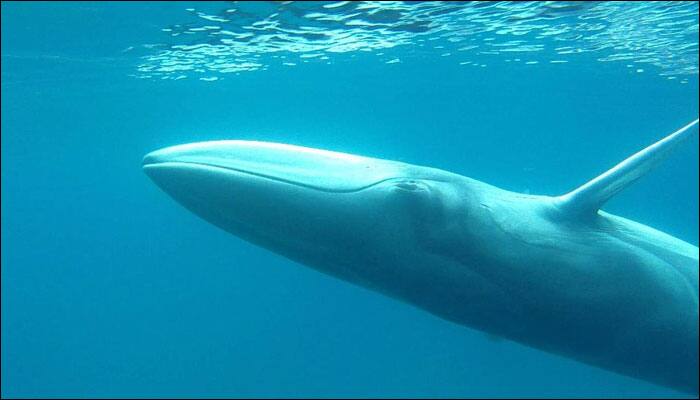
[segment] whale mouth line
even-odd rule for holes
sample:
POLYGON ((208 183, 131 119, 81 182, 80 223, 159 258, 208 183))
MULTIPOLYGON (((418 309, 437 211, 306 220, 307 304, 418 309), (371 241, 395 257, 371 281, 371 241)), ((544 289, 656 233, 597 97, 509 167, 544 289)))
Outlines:
POLYGON ((176 161, 150 162, 145 159, 142 166, 146 172, 149 168, 168 167, 198 167, 204 169, 223 171, 230 173, 235 173, 253 176, 260 178, 314 190, 331 193, 352 193, 361 191, 378 185, 388 181, 396 180, 413 179, 406 177, 390 177, 378 180, 369 184, 364 185, 349 189, 333 189, 316 185, 309 184, 268 174, 242 169, 203 162, 183 161, 176 161))

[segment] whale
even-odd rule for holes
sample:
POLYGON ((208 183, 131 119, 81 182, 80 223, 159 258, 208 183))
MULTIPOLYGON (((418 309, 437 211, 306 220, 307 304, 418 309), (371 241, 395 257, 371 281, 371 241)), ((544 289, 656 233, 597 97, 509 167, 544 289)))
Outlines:
POLYGON ((495 336, 610 371, 696 395, 698 391, 698 247, 647 225, 605 212, 600 208, 611 198, 647 174, 698 131, 698 119, 632 155, 605 172, 563 195, 537 195, 510 191, 449 171, 394 161, 282 143, 242 140, 205 141, 172 146, 146 154, 141 165, 147 176, 169 196, 202 219, 242 239, 318 271, 405 302, 441 318, 495 336))

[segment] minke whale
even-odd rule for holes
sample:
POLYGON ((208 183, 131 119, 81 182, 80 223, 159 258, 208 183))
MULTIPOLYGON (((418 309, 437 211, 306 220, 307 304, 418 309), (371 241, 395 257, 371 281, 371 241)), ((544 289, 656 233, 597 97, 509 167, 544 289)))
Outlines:
POLYGON ((142 162, 145 173, 166 193, 201 218, 239 237, 319 271, 412 304, 449 321, 588 364, 693 394, 698 394, 698 247, 648 226, 600 210, 605 202, 658 165, 672 150, 698 131, 697 119, 570 192, 559 196, 533 195, 509 191, 447 171, 405 163, 279 143, 234 140, 193 143, 169 147, 147 154, 142 162))

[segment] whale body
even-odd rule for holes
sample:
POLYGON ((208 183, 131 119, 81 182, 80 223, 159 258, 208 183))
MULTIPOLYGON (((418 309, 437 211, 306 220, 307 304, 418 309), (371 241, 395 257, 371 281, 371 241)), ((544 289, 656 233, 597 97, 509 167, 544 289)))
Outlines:
POLYGON ((156 184, 186 208, 211 223, 239 237, 319 271, 404 301, 445 319, 548 352, 689 393, 698 394, 698 247, 642 224, 599 210, 606 201, 649 171, 682 142, 697 131, 698 119, 633 155, 606 172, 567 194, 556 196, 532 195, 509 191, 448 171, 385 160, 279 143, 233 140, 184 144, 150 152, 143 160, 143 169, 156 184))

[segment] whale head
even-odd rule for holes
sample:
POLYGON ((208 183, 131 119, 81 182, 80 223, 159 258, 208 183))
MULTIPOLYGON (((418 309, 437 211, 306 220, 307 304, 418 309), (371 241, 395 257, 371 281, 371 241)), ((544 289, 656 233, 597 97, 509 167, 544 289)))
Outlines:
POLYGON ((185 207, 205 220, 243 239, 333 275, 370 286, 376 281, 385 281, 387 273, 402 276, 407 272, 395 270, 398 263, 390 265, 375 265, 374 259, 390 257, 405 258, 416 248, 415 242, 446 226, 445 216, 448 210, 464 206, 464 196, 455 194, 455 181, 463 177, 440 170, 391 161, 285 144, 251 141, 229 140, 185 144, 157 150, 145 156, 143 166, 145 173, 164 191, 185 207))

